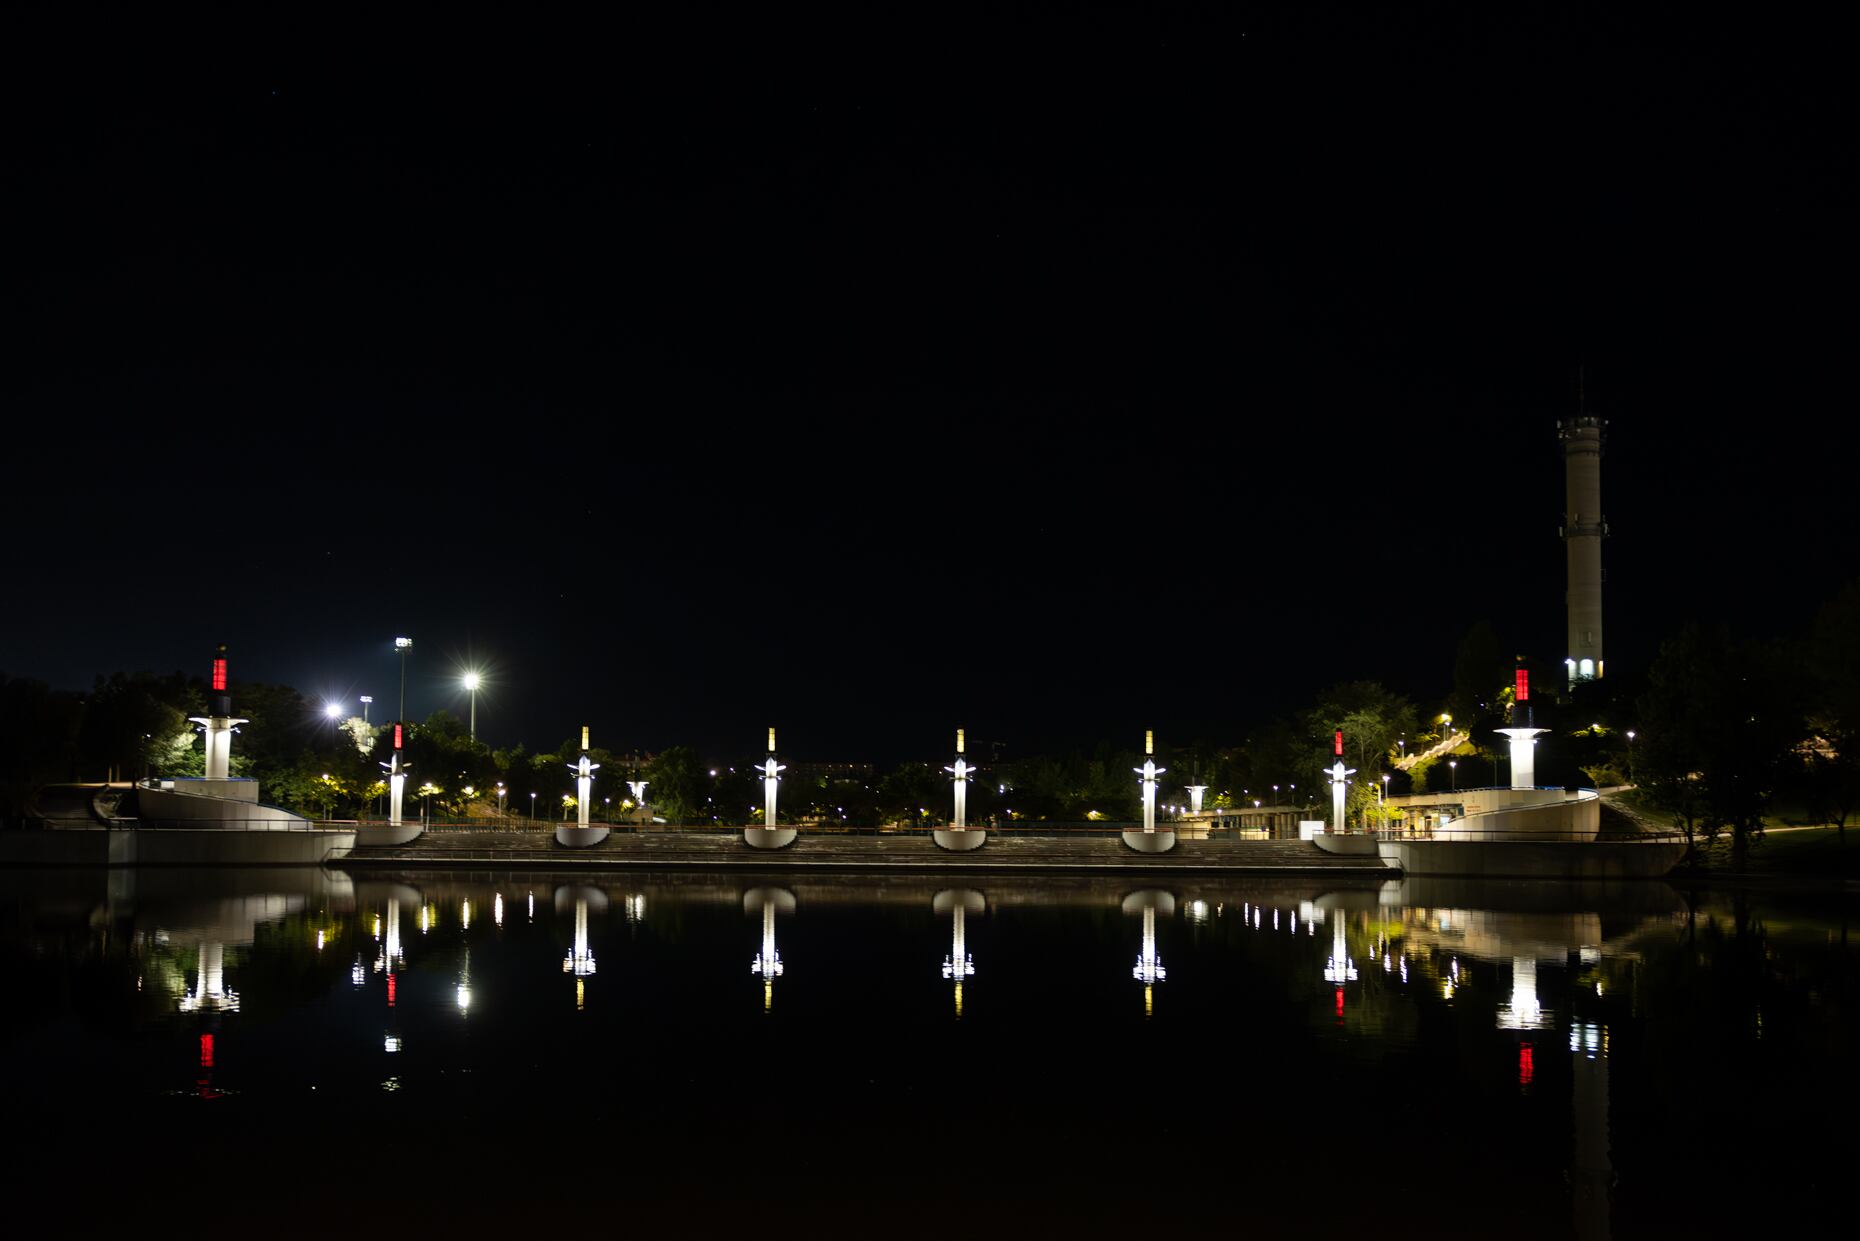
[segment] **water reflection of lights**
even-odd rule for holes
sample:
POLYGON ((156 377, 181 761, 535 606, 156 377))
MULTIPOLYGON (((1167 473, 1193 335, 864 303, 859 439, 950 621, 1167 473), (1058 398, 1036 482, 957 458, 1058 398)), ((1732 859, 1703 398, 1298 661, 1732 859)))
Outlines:
POLYGON ((527 914, 529 922, 534 923, 534 893, 533 890, 528 893, 528 910, 527 914))
POLYGON ((1358 981, 1358 972, 1353 960, 1349 957, 1345 935, 1344 919, 1340 914, 1331 918, 1334 931, 1332 951, 1323 970, 1323 976, 1326 981, 1337 984, 1358 981))
POLYGON ((387 1053, 397 1053, 401 1051, 402 1047, 402 1041, 400 1037, 391 1034, 384 1037, 384 1051, 387 1053))
POLYGON ((1151 1006, 1151 989, 1157 983, 1166 979, 1166 970, 1158 953, 1156 939, 1156 908, 1152 905, 1146 904, 1142 912, 1143 921, 1142 946, 1133 970, 1133 978, 1144 983, 1146 1012, 1148 1016, 1151 1006))
MULTIPOLYGON (((404 963, 404 955, 400 934, 400 901, 390 896, 388 903, 385 944, 382 953, 378 956, 374 967, 376 972, 391 971, 404 963)), ((377 939, 380 939, 380 923, 377 917, 377 939)))
POLYGON ((1608 1053, 1608 1032, 1606 1027, 1590 1023, 1576 1023, 1571 1026, 1569 1042, 1569 1050, 1573 1053, 1579 1053, 1593 1060, 1599 1056, 1606 1057, 1608 1053))
POLYGON ((646 913, 646 898, 643 893, 627 895, 624 899, 624 915, 628 923, 637 924, 645 921, 646 913))
POLYGON ((321 952, 325 946, 326 934, 324 930, 318 929, 316 937, 316 945, 317 951, 321 952))
POLYGON ((196 985, 192 991, 184 993, 178 1003, 181 1012, 239 1011, 239 999, 237 994, 225 986, 223 974, 224 947, 220 942, 209 942, 200 944, 196 985))
MULTIPOLYGON (((579 979, 596 974, 596 963, 589 944, 588 921, 588 902, 584 899, 577 899, 575 906, 575 921, 574 944, 570 954, 563 959, 562 968, 564 973, 571 973, 579 979)), ((578 985, 578 1008, 580 1005, 581 989, 578 985)))
POLYGON ((471 904, 469 898, 465 898, 461 904, 461 928, 464 930, 469 930, 471 921, 471 904))
POLYGON ((420 912, 420 929, 422 934, 426 934, 430 931, 431 919, 431 907, 423 903, 420 912))
POLYGON ((503 921, 503 899, 501 893, 495 893, 493 911, 495 925, 501 928, 503 921))
POLYGON ((1497 1026, 1502 1029, 1528 1030, 1544 1028, 1550 1023, 1537 995, 1536 978, 1536 960, 1521 957, 1512 959, 1512 990, 1509 1002, 1498 1007, 1497 1026))
POLYGON ((358 988, 364 986, 366 979, 366 972, 360 955, 358 952, 351 970, 350 977, 353 986, 358 988))

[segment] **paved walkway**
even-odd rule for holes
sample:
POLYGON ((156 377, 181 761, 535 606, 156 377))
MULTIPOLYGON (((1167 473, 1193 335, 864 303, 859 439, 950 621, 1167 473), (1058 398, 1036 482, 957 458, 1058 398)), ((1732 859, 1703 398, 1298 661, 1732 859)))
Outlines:
POLYGON ((345 866, 547 865, 553 867, 721 869, 846 869, 912 871, 1128 871, 1395 874, 1374 856, 1335 856, 1304 841, 1180 840, 1169 854, 1141 855, 1110 836, 1053 837, 992 835, 981 849, 960 854, 941 850, 925 835, 804 835, 786 850, 757 850, 745 845, 739 833, 685 832, 616 833, 596 847, 573 849, 556 846, 551 833, 536 831, 427 832, 407 846, 359 847, 341 863, 345 866))

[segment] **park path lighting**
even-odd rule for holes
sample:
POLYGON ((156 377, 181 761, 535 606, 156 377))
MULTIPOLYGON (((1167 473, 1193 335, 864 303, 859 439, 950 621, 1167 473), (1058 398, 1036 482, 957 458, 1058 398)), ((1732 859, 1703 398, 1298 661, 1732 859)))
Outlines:
POLYGON ((1456 773, 1457 765, 1457 760, 1449 759, 1450 777, 1450 791, 1457 791, 1456 773))
POLYGON ((530 811, 530 822, 533 828, 535 820, 535 813, 537 793, 533 792, 530 795, 531 804, 530 811))
POLYGON ((496 787, 496 792, 498 807, 498 815, 500 820, 504 818, 506 810, 506 802, 507 790, 505 785, 500 782, 496 787))
POLYGON ((468 671, 462 678, 463 687, 467 690, 470 696, 469 731, 469 739, 475 742, 475 717, 476 695, 482 683, 482 676, 477 671, 468 671))

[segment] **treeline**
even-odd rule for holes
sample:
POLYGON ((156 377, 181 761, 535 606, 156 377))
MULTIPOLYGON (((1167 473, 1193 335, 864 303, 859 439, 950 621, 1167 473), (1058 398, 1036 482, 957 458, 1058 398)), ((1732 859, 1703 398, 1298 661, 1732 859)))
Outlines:
MULTIPOLYGON (((1670 637, 1643 676, 1621 675, 1558 698, 1561 667, 1543 670, 1534 693, 1538 784, 1637 785, 1641 806, 1705 844, 1726 833, 1740 859, 1784 801, 1802 817, 1844 828, 1860 801, 1860 582, 1820 610, 1807 632, 1779 641, 1741 640, 1722 628, 1689 625, 1670 637)), ((1303 709, 1229 744, 1158 737, 1164 807, 1184 806, 1189 784, 1205 785, 1205 807, 1290 806, 1321 816, 1329 811, 1326 776, 1336 730, 1344 734, 1351 820, 1369 825, 1388 818, 1382 795, 1508 784, 1505 741, 1497 734, 1513 704, 1513 660, 1489 625, 1477 623, 1459 644, 1450 693, 1426 711, 1373 681, 1338 684, 1303 709), (1425 762, 1408 761, 1455 731, 1465 739, 1425 762)), ((201 774, 201 739, 188 717, 205 714, 208 692, 198 678, 117 673, 79 694, 0 674, 0 814, 17 824, 36 788, 51 783, 201 774)), ((259 779, 264 800, 316 817, 363 818, 383 814, 391 729, 354 718, 329 722, 291 687, 244 682, 237 686, 238 713, 251 719, 234 745, 233 773, 259 779)), ((572 813, 575 737, 543 749, 496 749, 471 739, 456 716, 442 710, 406 729, 410 813, 449 818, 486 816, 501 813, 552 821, 572 813)), ((1104 745, 980 767, 968 793, 971 822, 1133 820, 1139 816, 1138 750, 1104 745)), ((632 809, 627 780, 644 778, 653 812, 671 822, 737 824, 757 821, 762 805, 756 755, 706 756, 684 745, 639 758, 597 748, 596 819, 632 809)), ((946 823, 952 797, 942 761, 909 763, 868 775, 824 774, 803 760, 847 755, 794 756, 780 793, 783 818, 857 823, 946 823)))

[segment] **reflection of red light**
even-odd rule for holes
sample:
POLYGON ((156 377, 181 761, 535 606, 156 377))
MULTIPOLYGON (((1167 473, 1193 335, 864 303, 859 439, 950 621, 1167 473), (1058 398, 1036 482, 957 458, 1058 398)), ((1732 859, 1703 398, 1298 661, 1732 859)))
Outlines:
POLYGON ((1334 747, 1334 755, 1341 758, 1343 754, 1343 731, 1340 729, 1335 732, 1334 747))
POLYGON ((397 723, 394 727, 394 732, 393 749, 398 750, 403 749, 403 743, 402 726, 397 723))
POLYGON ((214 1068, 214 1036, 210 1033, 204 1033, 199 1036, 199 1061, 201 1068, 214 1068))
POLYGON ((1335 990, 1335 1009, 1337 1017, 1341 1019, 1344 1014, 1345 1002, 1343 988, 1339 985, 1335 990))
POLYGON ((1525 1086, 1531 1084, 1534 1076, 1534 1054, 1531 1044, 1525 1043, 1520 1046, 1519 1053, 1519 1086, 1525 1086))
POLYGON ((387 978, 387 1001, 390 1008, 394 1007, 396 1002, 396 976, 390 973, 387 978))
POLYGON ((212 662, 212 676, 211 687, 214 692, 225 692, 227 688, 227 660, 223 658, 215 658, 212 662))
POLYGON ((1516 701, 1521 702, 1528 701, 1529 696, 1528 677, 1528 671, 1523 668, 1516 669, 1515 694, 1516 701))

